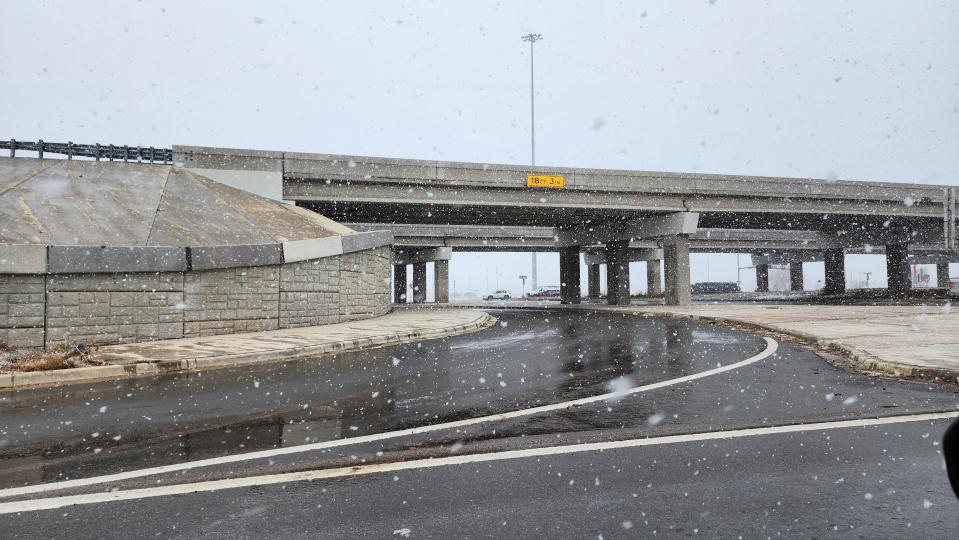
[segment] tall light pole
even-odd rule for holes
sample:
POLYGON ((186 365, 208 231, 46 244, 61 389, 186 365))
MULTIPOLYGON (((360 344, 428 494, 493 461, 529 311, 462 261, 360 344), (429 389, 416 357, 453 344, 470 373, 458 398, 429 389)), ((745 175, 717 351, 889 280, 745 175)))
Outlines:
POLYGON ((542 35, 530 33, 526 35, 522 36, 522 41, 530 43, 530 91, 531 113, 531 164, 535 166, 535 110, 534 87, 534 46, 535 42, 543 39, 542 35))
MULTIPOLYGON (((522 41, 530 43, 530 92, 531 114, 531 165, 535 165, 535 115, 534 70, 534 43, 544 38, 539 34, 529 33, 529 34, 522 36, 522 41)), ((531 254, 532 265, 531 270, 531 290, 537 290, 537 254, 534 250, 531 254)))

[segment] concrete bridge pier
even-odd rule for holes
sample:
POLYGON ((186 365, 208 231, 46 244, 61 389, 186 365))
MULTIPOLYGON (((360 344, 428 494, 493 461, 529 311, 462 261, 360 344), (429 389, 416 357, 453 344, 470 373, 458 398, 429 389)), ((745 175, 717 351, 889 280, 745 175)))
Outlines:
POLYGON ((677 234, 663 240, 663 245, 665 274, 665 304, 683 306, 691 304, 690 276, 689 234, 677 234))
POLYGON ((422 303, 427 301, 427 262, 434 262, 434 271, 435 301, 441 303, 449 302, 449 261, 452 255, 452 247, 437 247, 435 248, 400 249, 394 248, 392 257, 395 270, 394 281, 394 296, 398 302, 410 301, 414 303, 422 303), (402 300, 406 292, 407 271, 406 264, 413 264, 413 290, 410 298, 402 300))
POLYGON ((581 300, 580 273, 580 250, 579 246, 572 246, 562 248, 559 253, 560 257, 560 295, 562 304, 579 304, 581 300))
POLYGON ((911 264, 908 258, 908 248, 906 244, 886 244, 885 249, 887 268, 887 288, 889 292, 896 294, 903 294, 909 291, 911 287, 911 264))
MULTIPOLYGON (((600 294, 600 273, 599 264, 606 263, 607 267, 607 282, 622 287, 628 297, 629 286, 628 263, 632 262, 645 261, 647 270, 647 293, 653 296, 662 296, 660 262, 663 258, 663 250, 659 248, 628 248, 626 252, 627 266, 619 274, 615 273, 615 269, 611 270, 612 264, 608 256, 610 249, 620 249, 611 241, 607 241, 606 246, 602 252, 592 251, 586 251, 584 258, 589 273, 588 275, 589 295, 593 298, 598 298, 600 294)), ((622 298, 617 298, 609 301, 622 302, 624 306, 628 301, 622 298)), ((606 297, 610 298, 609 288, 606 297)))
POLYGON ((769 292, 769 265, 768 260, 755 264, 756 279, 757 285, 756 292, 769 292))
POLYGON ((393 303, 406 303, 408 300, 406 296, 408 279, 407 272, 407 265, 405 264, 394 264, 393 291, 393 303))
POLYGON ((600 282, 600 264, 587 264, 587 297, 591 299, 598 299, 601 293, 600 282))
POLYGON ((790 291, 803 291, 804 289, 803 261, 794 260, 789 263, 790 283, 790 291))
POLYGON ((790 290, 800 292, 804 290, 804 278, 803 263, 823 260, 822 254, 817 251, 804 249, 802 250, 777 250, 758 255, 752 255, 752 261, 757 270, 757 290, 768 291, 769 268, 773 266, 780 267, 788 265, 790 290))
POLYGON ((423 303, 426 301, 427 293, 427 273, 426 262, 418 262, 413 264, 413 280, 412 303, 423 303))
POLYGON ((840 294, 845 292, 845 252, 841 247, 823 250, 823 255, 825 270, 825 282, 823 292, 827 294, 840 294))
POLYGON ((688 304, 690 296, 689 255, 689 235, 696 233, 700 214, 694 212, 675 212, 623 220, 619 219, 597 224, 587 224, 559 230, 556 241, 562 247, 604 244, 607 267, 607 302, 612 305, 626 305, 630 304, 629 265, 630 260, 651 260, 666 259, 666 299, 684 306, 688 304), (659 249, 645 247, 637 251, 634 257, 629 248, 630 241, 640 241, 660 242, 671 246, 671 255, 652 254, 659 249))
POLYGON ((444 260, 440 259, 434 261, 434 272, 435 302, 440 303, 449 303, 449 260, 444 260))
POLYGON ((607 301, 609 305, 630 305, 629 254, 629 240, 619 240, 607 242, 605 255, 607 264, 607 301))
POLYGON ((661 274, 660 266, 661 262, 659 259, 646 260, 647 286, 647 296, 652 297, 658 297, 662 295, 661 274))

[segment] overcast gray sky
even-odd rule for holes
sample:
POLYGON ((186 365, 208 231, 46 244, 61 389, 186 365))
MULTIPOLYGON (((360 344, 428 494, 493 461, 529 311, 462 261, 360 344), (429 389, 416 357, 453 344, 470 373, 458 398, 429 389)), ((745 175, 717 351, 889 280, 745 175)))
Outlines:
MULTIPOLYGON (((537 44, 537 160, 540 164, 652 170, 690 171, 959 184, 959 3, 936 1, 693 1, 673 2, 237 2, 20 2, 4 4, 0 18, 0 137, 163 146, 190 144, 483 162, 525 163, 529 158, 529 51, 519 36, 534 30, 546 38, 537 44)), ((452 268, 459 287, 483 288, 480 266, 492 260, 509 286, 519 288, 515 275, 527 269, 528 256, 457 255, 452 268)), ((735 267, 729 257, 712 259, 710 279, 734 279, 735 267)), ((558 263, 544 257, 541 284, 556 281, 558 263)), ((694 263, 693 280, 706 279, 704 265, 694 263)))

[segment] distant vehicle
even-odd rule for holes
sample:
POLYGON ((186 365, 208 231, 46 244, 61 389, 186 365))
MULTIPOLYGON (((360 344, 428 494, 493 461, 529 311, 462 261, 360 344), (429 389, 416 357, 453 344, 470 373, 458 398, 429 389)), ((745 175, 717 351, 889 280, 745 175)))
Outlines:
POLYGON ((947 294, 955 297, 959 297, 959 278, 954 277, 949 279, 947 283, 947 294))
POLYGON ((544 287, 540 287, 533 291, 527 293, 527 297, 533 299, 556 299, 560 298, 560 288, 557 286, 546 286, 544 287))
POLYGON ((741 292, 739 285, 734 282, 702 282, 691 284, 691 294, 709 294, 732 293, 736 293, 741 292))
POLYGON ((505 300, 509 300, 510 298, 508 291, 504 290, 498 290, 489 294, 484 298, 487 300, 492 300, 496 299, 505 300))

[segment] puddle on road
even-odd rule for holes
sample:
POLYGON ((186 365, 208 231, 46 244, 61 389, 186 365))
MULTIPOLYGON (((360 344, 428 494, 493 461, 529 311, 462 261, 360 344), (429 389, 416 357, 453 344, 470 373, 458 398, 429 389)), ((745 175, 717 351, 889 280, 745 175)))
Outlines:
POLYGON ((527 342, 548 337, 553 337, 557 335, 558 331, 554 329, 536 332, 532 331, 518 334, 485 339, 476 339, 468 342, 449 346, 451 350, 479 350, 496 348, 509 346, 519 343, 527 342))
POLYGON ((732 345, 741 341, 741 338, 733 334, 708 331, 693 330, 691 334, 694 341, 701 344, 715 344, 732 345))

